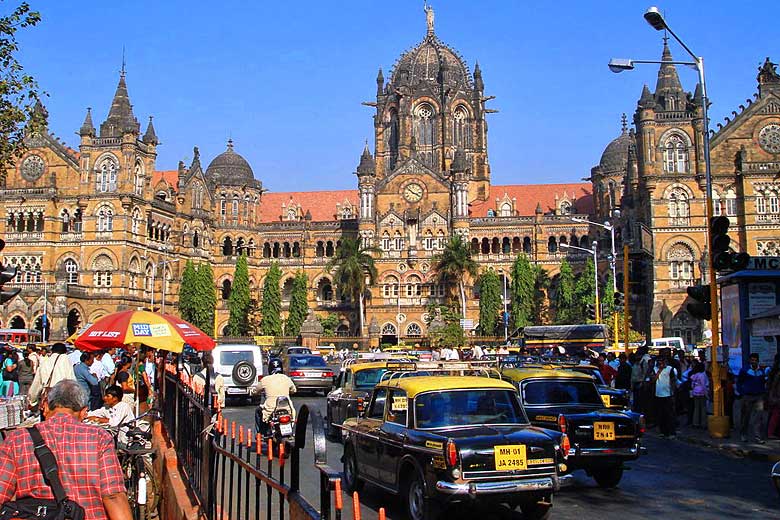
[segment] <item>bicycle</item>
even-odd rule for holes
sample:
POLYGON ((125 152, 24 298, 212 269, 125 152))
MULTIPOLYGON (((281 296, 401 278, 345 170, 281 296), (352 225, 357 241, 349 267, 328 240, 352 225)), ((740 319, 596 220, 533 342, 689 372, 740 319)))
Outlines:
POLYGON ((134 420, 110 429, 114 435, 117 453, 122 471, 134 520, 150 520, 156 517, 161 494, 160 485, 155 476, 152 463, 154 452, 151 446, 152 433, 141 428, 138 423, 145 417, 156 417, 157 410, 149 410, 134 420), (119 432, 126 428, 126 443, 122 444, 118 442, 119 432))

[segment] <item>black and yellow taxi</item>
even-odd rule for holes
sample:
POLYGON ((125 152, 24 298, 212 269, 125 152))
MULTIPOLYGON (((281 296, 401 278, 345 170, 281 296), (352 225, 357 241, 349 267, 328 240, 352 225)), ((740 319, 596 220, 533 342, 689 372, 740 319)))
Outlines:
POLYGON ((606 383, 598 367, 594 365, 580 365, 574 364, 567 367, 573 370, 590 376, 596 384, 605 406, 609 408, 622 409, 626 409, 630 408, 630 395, 628 390, 613 388, 606 383))
POLYGON ((644 450, 641 441, 645 428, 644 417, 629 410, 616 409, 606 406, 591 376, 571 369, 563 369, 552 366, 504 369, 501 375, 516 386, 531 423, 541 427, 555 429, 569 436, 571 447, 566 465, 568 473, 581 468, 602 487, 615 487, 622 478, 625 462, 637 459, 644 450))
POLYGON ((333 441, 341 441, 339 426, 348 418, 357 416, 363 412, 373 389, 380 381, 383 375, 389 370, 395 371, 412 370, 416 368, 415 364, 408 362, 404 359, 388 359, 377 361, 372 359, 360 360, 351 360, 343 364, 334 384, 334 388, 326 395, 326 416, 325 427, 327 437, 333 441))
POLYGON ((564 433, 536 427, 529 422, 514 386, 496 377, 429 375, 388 378, 377 385, 362 416, 345 420, 342 426, 344 439, 343 466, 345 487, 351 492, 360 489, 366 481, 402 497, 410 520, 433 519, 442 506, 450 502, 488 500, 521 508, 527 518, 544 518, 549 514, 553 494, 569 476, 560 476, 568 451, 568 437, 564 433))

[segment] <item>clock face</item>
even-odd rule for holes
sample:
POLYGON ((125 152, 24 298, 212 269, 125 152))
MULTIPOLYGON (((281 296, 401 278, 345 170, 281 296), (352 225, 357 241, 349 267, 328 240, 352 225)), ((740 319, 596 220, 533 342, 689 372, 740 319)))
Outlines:
POLYGON ((780 153, 780 125, 773 123, 763 127, 759 133, 759 144, 767 152, 774 154, 780 153))
POLYGON ((419 184, 411 183, 405 187, 403 195, 405 199, 409 202, 417 202, 421 200, 423 196, 424 192, 423 188, 419 184))
POLYGON ((21 166, 21 173, 24 178, 29 181, 35 181, 44 173, 45 165, 43 158, 38 155, 32 154, 25 158, 21 166))

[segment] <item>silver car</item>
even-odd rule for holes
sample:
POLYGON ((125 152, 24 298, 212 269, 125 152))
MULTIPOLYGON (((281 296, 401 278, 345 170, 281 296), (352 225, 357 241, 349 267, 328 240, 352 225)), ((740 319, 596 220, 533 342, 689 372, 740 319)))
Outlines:
POLYGON ((306 391, 310 391, 314 392, 321 391, 324 395, 331 390, 336 374, 334 368, 328 366, 322 356, 307 354, 295 354, 288 356, 282 360, 285 373, 290 377, 295 385, 298 392, 306 391))

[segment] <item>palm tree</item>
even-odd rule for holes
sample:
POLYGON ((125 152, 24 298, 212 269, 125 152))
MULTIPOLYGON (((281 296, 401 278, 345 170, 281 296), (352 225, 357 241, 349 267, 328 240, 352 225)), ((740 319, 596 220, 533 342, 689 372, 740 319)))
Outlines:
POLYGON ((360 335, 363 336, 364 308, 364 299, 367 288, 374 283, 378 275, 372 254, 381 252, 378 248, 371 246, 364 246, 359 238, 345 237, 338 245, 334 256, 327 265, 326 269, 333 273, 334 281, 342 294, 348 295, 353 300, 359 302, 359 327, 360 335))
POLYGON ((436 271, 439 282, 449 283, 453 282, 457 284, 459 291, 462 317, 466 320, 466 306, 465 279, 466 275, 476 277, 478 273, 478 263, 472 259, 469 244, 464 241, 460 235, 454 235, 449 241, 442 252, 434 256, 433 261, 433 269, 436 271))

